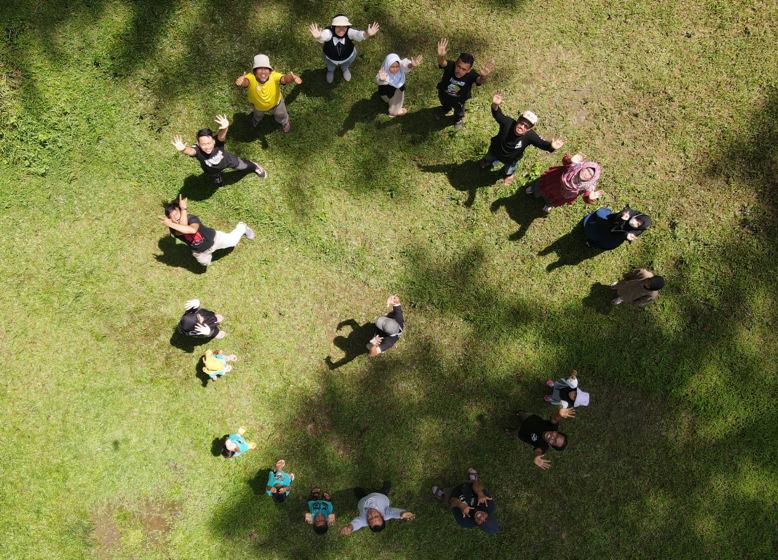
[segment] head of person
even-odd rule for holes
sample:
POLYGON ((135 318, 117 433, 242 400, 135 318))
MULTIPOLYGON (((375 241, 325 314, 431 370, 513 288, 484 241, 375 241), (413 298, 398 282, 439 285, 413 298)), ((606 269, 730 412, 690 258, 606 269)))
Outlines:
POLYGON ((215 145, 215 140, 213 132, 210 128, 202 128, 197 131, 197 143, 201 150, 207 154, 211 153, 215 145))
POLYGON ((226 458, 232 458, 238 450, 238 445, 227 437, 225 437, 223 450, 222 455, 226 458))
POLYGON ((459 56, 455 62, 454 69, 454 76, 458 79, 460 79, 466 75, 472 68, 474 63, 474 59, 473 55, 469 53, 463 52, 459 56))
POLYGON ((274 501, 278 503, 284 502, 287 496, 286 491, 279 490, 284 486, 281 484, 276 484, 275 487, 277 491, 271 494, 274 501))
POLYGON ((520 114, 517 120, 514 131, 517 136, 522 136, 535 126, 538 120, 537 116, 534 112, 527 110, 520 114))
POLYGON ((578 177, 581 182, 586 182, 590 181, 594 178, 595 172, 593 168, 589 167, 585 167, 578 173, 578 177))
POLYGON ((328 528, 328 522, 327 518, 323 513, 319 512, 314 516, 313 521, 313 525, 314 531, 318 534, 323 534, 327 532, 328 528))
POLYGON ((379 511, 372 508, 367 510, 367 519, 368 525, 371 531, 375 532, 379 532, 383 530, 385 526, 385 521, 383 517, 379 511))
POLYGON ((646 230, 651 226, 652 222, 651 220, 647 215, 638 213, 629 219, 629 227, 633 230, 635 230, 634 233, 639 234, 646 230))
POLYGON ((333 27, 334 33, 337 37, 341 38, 345 37, 349 29, 352 25, 349 20, 345 15, 341 14, 337 14, 332 20, 331 25, 333 27))
POLYGON ((653 291, 657 291, 662 289, 665 284, 665 279, 661 276, 655 276, 645 281, 644 286, 645 288, 653 291))
POLYGON ((164 212, 166 216, 177 223, 181 216, 181 211, 179 206, 179 202, 178 197, 172 201, 168 203, 163 204, 164 212))
POLYGON ((481 526, 482 525, 487 521, 488 517, 489 517, 487 512, 485 511, 480 510, 475 513, 474 517, 474 521, 477 525, 481 526))
POLYGON ((272 66, 267 55, 262 54, 258 54, 254 56, 253 67, 253 74, 259 83, 266 83, 272 71, 272 66))
POLYGON ((567 435, 562 432, 556 431, 548 431, 543 433, 543 438, 549 445, 557 450, 561 451, 565 449, 567 445, 568 441, 567 435))

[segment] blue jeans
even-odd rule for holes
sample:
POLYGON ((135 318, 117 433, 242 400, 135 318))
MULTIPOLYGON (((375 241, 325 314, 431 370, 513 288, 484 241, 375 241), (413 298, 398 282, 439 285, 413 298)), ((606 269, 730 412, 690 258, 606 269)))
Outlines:
MULTIPOLYGON (((514 175, 518 164, 518 159, 509 164, 504 162, 502 171, 505 177, 508 177, 514 175)), ((497 161, 501 161, 498 158, 490 153, 488 153, 484 156, 483 160, 488 163, 492 164, 497 161)))

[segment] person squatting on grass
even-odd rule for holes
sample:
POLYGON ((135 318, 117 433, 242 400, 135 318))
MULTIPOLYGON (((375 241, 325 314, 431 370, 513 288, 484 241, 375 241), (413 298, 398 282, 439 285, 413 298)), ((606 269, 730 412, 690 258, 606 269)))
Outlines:
POLYGON ((273 498, 274 501, 278 503, 283 502, 290 493, 291 485, 295 478, 294 473, 288 473, 283 470, 286 465, 285 459, 279 459, 276 463, 273 469, 268 472, 268 476, 265 493, 273 498))
POLYGON ((612 300, 612 304, 617 305, 624 303, 639 306, 644 306, 649 304, 657 299, 659 295, 659 291, 664 287, 665 282, 663 277, 654 275, 654 273, 644 269, 633 269, 623 275, 622 279, 616 282, 612 283, 610 287, 617 292, 618 296, 612 300))
POLYGON ((437 44, 437 61, 439 69, 444 70, 441 79, 437 85, 438 95, 442 108, 442 117, 454 110, 455 128, 462 128, 465 115, 465 103, 470 98, 473 83, 478 86, 482 86, 493 70, 493 64, 490 62, 484 65, 479 72, 473 69, 474 59, 472 54, 464 52, 460 54, 456 61, 448 60, 446 56, 448 48, 448 38, 441 38, 437 44))
POLYGON ((536 133, 533 129, 539 118, 531 111, 525 111, 515 120, 503 114, 501 107, 503 96, 499 91, 494 93, 491 107, 492 115, 499 125, 499 132, 491 139, 489 150, 480 163, 483 168, 489 167, 498 161, 504 165, 502 182, 507 185, 512 183, 519 160, 523 157, 525 149, 531 145, 548 152, 553 152, 559 149, 564 145, 564 141, 558 137, 549 142, 536 133))
POLYGON ((272 115, 277 123, 281 126, 284 133, 288 133, 291 129, 290 119, 281 90, 281 85, 286 85, 293 82, 298 85, 302 84, 302 79, 292 72, 285 75, 272 69, 268 55, 258 54, 254 56, 252 72, 246 72, 235 80, 235 86, 247 88, 247 99, 254 107, 252 114, 252 124, 256 128, 266 115, 272 115))
POLYGON ((543 396, 545 401, 561 408, 576 408, 580 406, 589 406, 590 394, 578 388, 577 370, 573 370, 569 378, 554 381, 551 379, 546 380, 546 385, 552 390, 551 394, 543 396))
POLYGON ((328 84, 333 82, 336 67, 340 67, 345 81, 351 81, 350 67, 357 57, 355 42, 359 42, 373 36, 379 31, 380 27, 376 21, 368 25, 367 31, 361 31, 353 28, 349 18, 342 14, 337 14, 331 21, 331 25, 323 29, 314 23, 309 24, 309 32, 318 42, 322 43, 323 51, 323 57, 326 67, 326 80, 328 84))
POLYGON ((201 301, 195 298, 187 301, 185 304, 185 312, 181 318, 177 326, 177 331, 183 335, 194 338, 207 339, 213 338, 218 339, 224 338, 227 334, 225 331, 221 330, 219 326, 225 318, 223 316, 201 307, 201 301))
POLYGON ((462 528, 471 528, 478 527, 488 534, 494 534, 499 532, 499 526, 493 515, 496 505, 494 501, 479 479, 478 472, 471 467, 468 471, 468 481, 461 484, 447 491, 436 485, 432 487, 433 496, 440 501, 447 502, 456 521, 462 528))
POLYGON ((551 467, 551 462, 543 457, 550 447, 560 451, 564 450, 568 442, 568 436, 562 432, 558 431, 558 424, 562 418, 575 418, 575 408, 561 408, 551 416, 550 420, 545 420, 539 416, 522 411, 516 412, 520 422, 518 432, 507 428, 506 432, 512 435, 515 433, 519 439, 534 447, 534 456, 533 463, 545 471, 551 467))
POLYGON ((364 488, 357 488, 356 491, 359 501, 357 506, 358 514, 351 522, 340 530, 341 535, 346 536, 367 526, 374 532, 379 532, 384 529, 386 520, 398 519, 407 520, 413 520, 416 516, 407 510, 390 507, 391 503, 388 495, 391 489, 391 482, 385 481, 382 488, 378 491, 368 493, 364 488))
POLYGON ((591 204, 603 195, 603 191, 595 190, 601 174, 601 169, 598 163, 586 160, 581 153, 573 155, 567 154, 563 157, 562 166, 552 167, 545 171, 538 180, 532 182, 526 189, 527 194, 543 199, 547 204, 542 209, 548 213, 552 208, 574 203, 577 198, 582 195, 585 204, 591 204))
POLYGON ((615 212, 608 208, 601 208, 586 215, 582 221, 587 246, 601 250, 611 250, 616 248, 626 241, 630 243, 634 241, 652 225, 652 220, 646 215, 627 206, 621 212, 615 212))
POLYGON ((256 447, 256 443, 246 441, 244 437, 243 437, 246 432, 246 427, 240 427, 236 433, 227 435, 223 437, 223 443, 222 456, 225 458, 230 458, 237 457, 249 450, 254 450, 256 447))
POLYGON ((197 216, 188 213, 187 199, 179 195, 178 198, 164 205, 165 216, 161 218, 162 223, 169 228, 171 235, 189 245, 196 260, 202 265, 206 267, 211 264, 213 253, 218 250, 235 247, 244 235, 251 241, 255 238, 255 232, 243 222, 238 223, 231 233, 227 233, 205 226, 197 216))
POLYGON ((210 177, 216 187, 221 187, 224 181, 222 171, 226 169, 234 169, 238 171, 253 171, 262 179, 267 178, 267 172, 263 167, 251 161, 244 160, 224 150, 225 141, 229 125, 229 121, 225 115, 216 115, 215 120, 219 126, 215 138, 211 128, 202 128, 196 132, 197 143, 187 147, 180 135, 175 136, 172 143, 178 151, 198 160, 204 173, 210 177))
POLYGON ((387 306, 393 309, 384 316, 378 317, 375 322, 376 327, 375 334, 368 344, 368 356, 373 357, 377 356, 387 351, 396 344, 403 332, 404 326, 404 319, 399 297, 394 294, 387 299, 387 306))
POLYGON ((403 107, 406 78, 406 73, 422 63, 422 56, 420 55, 410 59, 406 58, 402 59, 395 53, 390 53, 385 59, 376 76, 376 82, 378 85, 378 93, 382 100, 386 102, 389 106, 388 112, 390 117, 394 117, 406 114, 408 110, 403 107))
POLYGON ((334 524, 336 520, 335 511, 328 492, 323 492, 319 487, 315 486, 311 490, 307 503, 308 510, 304 516, 305 522, 313 526, 314 531, 318 534, 322 534, 326 533, 330 525, 334 524))
POLYGON ((229 355, 225 355, 221 349, 214 352, 208 349, 202 359, 204 373, 213 381, 233 370, 233 366, 227 362, 237 361, 237 356, 233 354, 229 355))

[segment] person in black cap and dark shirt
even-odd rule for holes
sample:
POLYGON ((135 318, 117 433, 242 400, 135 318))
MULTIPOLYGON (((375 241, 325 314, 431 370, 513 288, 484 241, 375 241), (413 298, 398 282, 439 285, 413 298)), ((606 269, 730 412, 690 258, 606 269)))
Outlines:
POLYGON ((387 314, 376 319, 376 329, 375 334, 368 344, 368 354, 371 358, 377 356, 391 348, 396 344, 404 329, 404 319, 400 302, 398 296, 392 294, 387 301, 387 305, 393 309, 387 314))
POLYGON ((189 245, 192 250, 193 255, 200 264, 207 267, 211 263, 213 253, 218 250, 236 246, 244 235, 251 241, 255 238, 255 232, 243 222, 238 223, 231 233, 227 233, 210 228, 204 225, 198 217, 188 213, 188 200, 180 195, 178 198, 164 205, 165 216, 161 217, 161 222, 169 228, 171 235, 189 245))
POLYGON ((564 450, 568 442, 568 436, 562 432, 558 431, 558 424, 562 418, 575 418, 575 408, 561 408, 551 416, 550 420, 545 420, 539 416, 522 411, 516 412, 521 423, 518 432, 509 428, 505 431, 510 435, 517 435, 519 439, 534 447, 534 464, 545 471, 551 467, 550 461, 545 459, 544 455, 550 446, 559 451, 564 450))
POLYGON ((548 152, 553 152, 564 146, 564 141, 558 137, 549 142, 532 130, 538 119, 533 111, 524 111, 517 119, 513 119, 503 114, 500 106, 503 100, 502 92, 494 92, 491 105, 492 115, 499 125, 499 132, 491 139, 489 150, 481 161, 481 167, 486 168, 498 161, 504 165, 502 182, 507 185, 512 183, 518 162, 523 156, 527 146, 531 145, 548 152))
POLYGON ((204 128, 197 131, 197 143, 187 147, 180 135, 175 136, 172 143, 178 151, 197 159, 206 175, 212 178, 215 186, 219 187, 223 185, 223 179, 222 170, 231 168, 240 171, 253 171, 261 178, 267 178, 267 172, 259 165, 253 162, 242 159, 224 150, 225 141, 229 125, 229 121, 225 115, 217 115, 214 120, 220 125, 215 137, 211 129, 204 128))
POLYGON ((437 44, 437 58, 439 68, 443 70, 443 75, 437 86, 439 98, 444 116, 453 109, 455 120, 455 127, 462 128, 465 114, 464 104, 470 97, 473 84, 482 85, 493 70, 493 64, 488 63, 478 72, 473 69, 474 59, 473 55, 469 53, 461 53, 456 61, 447 60, 448 38, 443 38, 437 44))
POLYGON ((201 301, 195 298, 187 301, 185 304, 185 311, 178 324, 177 328, 178 332, 186 336, 195 338, 208 339, 212 338, 219 339, 224 338, 227 333, 219 328, 219 324, 224 320, 223 316, 201 307, 201 301))
POLYGON ((439 500, 444 501, 448 500, 448 504, 455 519, 462 528, 470 528, 479 527, 488 534, 494 534, 499 532, 499 526, 493 515, 496 505, 479 479, 478 472, 471 467, 468 471, 468 481, 459 485, 448 491, 445 491, 437 485, 432 487, 433 495, 439 500))

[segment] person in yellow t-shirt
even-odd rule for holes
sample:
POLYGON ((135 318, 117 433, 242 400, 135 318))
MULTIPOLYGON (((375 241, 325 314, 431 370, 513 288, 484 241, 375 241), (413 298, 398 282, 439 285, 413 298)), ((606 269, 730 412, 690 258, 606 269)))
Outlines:
POLYGON ((283 132, 289 132, 291 128, 290 121, 281 90, 281 86, 293 82, 299 86, 303 80, 291 72, 285 75, 272 69, 268 56, 260 53, 254 57, 253 70, 238 77, 235 82, 236 86, 247 88, 247 96, 249 101, 254 107, 252 118, 253 127, 257 127, 266 114, 274 116, 275 121, 281 125, 283 132))

